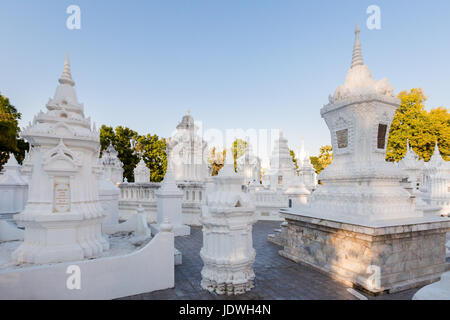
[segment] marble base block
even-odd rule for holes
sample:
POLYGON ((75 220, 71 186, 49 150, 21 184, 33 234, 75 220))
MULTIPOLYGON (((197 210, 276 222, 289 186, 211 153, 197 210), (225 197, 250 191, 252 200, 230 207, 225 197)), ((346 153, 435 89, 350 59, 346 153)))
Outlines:
POLYGON ((280 255, 296 262, 305 264, 313 267, 344 283, 360 288, 374 294, 396 292, 438 281, 446 268, 445 249, 446 233, 450 227, 450 220, 437 217, 411 219, 402 221, 398 220, 380 222, 369 225, 360 225, 343 221, 331 220, 307 214, 287 213, 283 214, 287 222, 287 241, 280 255))

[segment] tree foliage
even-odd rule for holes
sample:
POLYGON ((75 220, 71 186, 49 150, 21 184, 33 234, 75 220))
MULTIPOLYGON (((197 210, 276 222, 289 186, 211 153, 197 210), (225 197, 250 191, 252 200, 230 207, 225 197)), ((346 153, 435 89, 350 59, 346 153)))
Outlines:
POLYGON ((161 182, 164 178, 167 166, 166 141, 164 138, 159 138, 156 134, 154 135, 147 134, 146 136, 140 136, 137 141, 137 151, 143 153, 144 161, 150 169, 150 180, 153 182, 161 182))
POLYGON ((211 175, 213 176, 217 176, 219 172, 224 165, 226 157, 227 152, 226 150, 220 151, 216 151, 216 147, 213 147, 208 157, 208 162, 211 168, 211 175))
POLYGON ((237 159, 238 159, 245 154, 247 146, 247 142, 241 139, 236 139, 233 143, 231 149, 232 155, 233 153, 234 165, 235 170, 237 173, 237 159))
POLYGON ((333 160, 333 157, 332 146, 328 145, 320 147, 319 155, 317 156, 310 157, 311 164, 312 164, 315 169, 317 174, 324 170, 327 166, 331 164, 333 160))
POLYGON ((404 91, 400 92, 398 96, 401 100, 401 104, 397 110, 391 125, 387 145, 386 159, 389 161, 399 161, 404 157, 408 140, 415 153, 422 159, 428 162, 434 151, 436 140, 438 143, 439 149, 444 159, 450 160, 450 116, 447 109, 442 107, 433 109, 429 112, 426 111, 424 103, 427 99, 422 89, 418 88, 412 88, 410 92, 404 91))
POLYGON ((151 182, 160 182, 164 177, 167 165, 166 146, 165 139, 160 138, 156 135, 152 135, 140 136, 137 132, 126 127, 119 126, 115 129, 104 125, 100 128, 100 137, 101 151, 105 150, 111 142, 118 153, 118 158, 122 161, 124 169, 124 177, 130 182, 134 182, 134 175, 133 171, 140 160, 139 156, 137 152, 142 152, 144 161, 151 171, 151 182), (131 141, 133 138, 136 142, 136 146, 133 148, 131 141))
POLYGON ((20 129, 17 122, 21 119, 21 115, 14 106, 10 103, 9 99, 0 94, 0 170, 7 161, 8 161, 10 153, 14 153, 15 157, 19 163, 22 163, 26 152, 29 148, 29 144, 24 140, 19 137, 20 129))

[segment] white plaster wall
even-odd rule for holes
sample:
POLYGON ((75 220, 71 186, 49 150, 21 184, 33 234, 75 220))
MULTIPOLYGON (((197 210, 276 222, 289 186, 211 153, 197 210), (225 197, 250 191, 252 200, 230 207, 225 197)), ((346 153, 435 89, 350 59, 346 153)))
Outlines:
POLYGON ((111 299, 165 289, 174 287, 174 233, 160 232, 144 248, 127 255, 75 262, 29 267, 21 269, 0 271, 0 299, 7 300, 25 299, 30 300, 40 299, 47 300, 57 300, 68 299, 72 300, 85 299, 111 299), (81 270, 81 290, 67 290, 66 282, 70 275, 65 273, 70 265, 78 265, 81 270))

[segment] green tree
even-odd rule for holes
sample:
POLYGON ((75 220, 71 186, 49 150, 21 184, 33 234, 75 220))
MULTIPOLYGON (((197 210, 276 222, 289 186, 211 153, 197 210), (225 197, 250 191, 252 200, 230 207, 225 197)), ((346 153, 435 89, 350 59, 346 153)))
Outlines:
POLYGON ((329 165, 330 165, 333 160, 333 157, 332 146, 328 145, 320 147, 319 155, 317 156, 310 157, 311 164, 312 164, 315 169, 316 173, 318 174, 322 171, 329 165))
POLYGON ((146 136, 140 136, 137 141, 137 151, 143 152, 143 157, 144 161, 150 169, 150 180, 153 182, 161 182, 164 178, 166 172, 167 166, 166 141, 164 138, 160 138, 156 135, 147 134, 146 136))
POLYGON ((427 98, 421 88, 414 88, 409 91, 411 92, 403 91, 397 96, 401 99, 401 104, 397 110, 391 125, 388 139, 386 157, 387 161, 399 161, 404 157, 408 140, 415 153, 422 159, 429 161, 434 151, 436 140, 438 143, 439 149, 443 158, 450 161, 450 115, 447 109, 443 107, 432 109, 429 113, 425 109, 425 102, 427 98))
POLYGON ((124 172, 124 177, 130 182, 134 182, 134 175, 133 171, 139 161, 139 158, 135 151, 132 147, 130 142, 131 138, 137 141, 139 137, 138 133, 126 127, 118 126, 115 130, 111 127, 103 125, 100 129, 100 137, 101 151, 105 150, 111 142, 114 147, 118 153, 118 157, 123 164, 124 172))
POLYGON ((232 155, 233 153, 234 165, 235 170, 237 173, 237 159, 238 159, 245 154, 246 149, 247 145, 247 142, 241 139, 236 139, 233 143, 231 149, 232 155))
POLYGON ((140 136, 137 132, 126 127, 119 126, 115 129, 104 125, 100 129, 100 137, 101 151, 105 150, 111 142, 118 153, 118 158, 122 161, 124 170, 124 177, 130 182, 134 182, 134 170, 140 160, 138 153, 141 153, 145 163, 150 170, 151 174, 150 178, 152 182, 159 182, 163 180, 167 166, 166 140, 155 135, 148 134, 140 136), (131 143, 132 138, 136 143, 134 149, 131 143))
POLYGON ((389 161, 398 161, 402 159, 406 152, 407 139, 411 146, 421 159, 429 160, 433 152, 436 138, 431 132, 429 127, 430 123, 424 103, 427 99, 422 90, 414 88, 409 92, 403 91, 398 94, 398 98, 402 101, 397 110, 391 125, 387 144, 386 159, 389 161))
POLYGON ((447 108, 440 107, 431 110, 428 114, 428 117, 431 125, 430 126, 431 133, 435 136, 438 143, 440 153, 444 160, 450 161, 450 114, 447 108))
POLYGON ((216 151, 216 147, 213 147, 208 157, 208 162, 211 167, 212 170, 211 175, 213 176, 217 176, 219 172, 222 168, 224 165, 226 157, 227 152, 228 151, 224 150, 220 152, 216 151))
POLYGON ((24 140, 19 137, 20 129, 17 122, 21 119, 21 115, 14 106, 10 103, 9 99, 0 94, 0 171, 4 164, 8 161, 10 153, 14 153, 15 156, 19 163, 22 163, 26 152, 29 148, 29 144, 24 140))

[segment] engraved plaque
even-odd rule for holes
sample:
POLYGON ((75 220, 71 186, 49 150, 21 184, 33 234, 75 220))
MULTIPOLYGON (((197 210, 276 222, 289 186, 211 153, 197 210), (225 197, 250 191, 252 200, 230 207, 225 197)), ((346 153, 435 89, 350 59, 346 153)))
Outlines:
POLYGON ((346 148, 348 145, 348 129, 344 129, 344 130, 337 131, 336 133, 338 148, 346 148))
POLYGON ((54 187, 54 210, 52 210, 56 213, 59 213, 70 212, 70 187, 69 183, 65 183, 55 182, 54 187))

